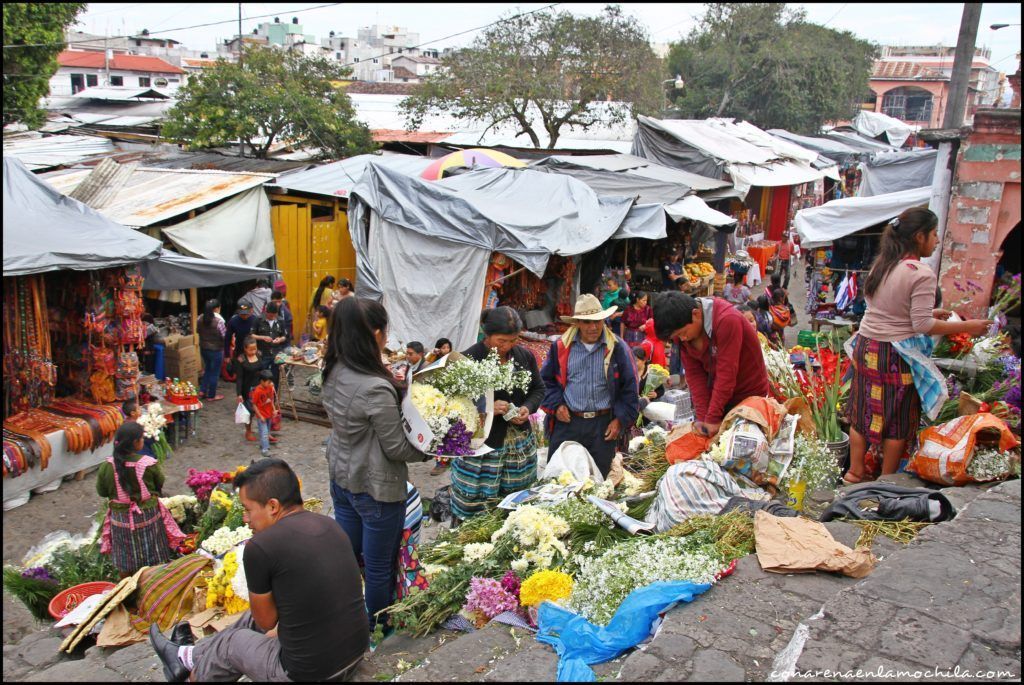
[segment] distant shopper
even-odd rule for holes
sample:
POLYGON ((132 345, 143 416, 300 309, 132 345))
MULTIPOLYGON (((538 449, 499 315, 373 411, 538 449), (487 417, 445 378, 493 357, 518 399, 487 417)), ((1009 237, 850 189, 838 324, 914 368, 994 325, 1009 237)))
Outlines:
POLYGON ((271 301, 272 290, 270 287, 270 281, 266 279, 262 279, 258 281, 256 286, 240 298, 239 303, 243 303, 248 304, 255 315, 260 317, 264 314, 266 306, 271 301))
POLYGON ((350 280, 346 278, 339 278, 337 284, 332 296, 332 302, 336 304, 344 299, 354 296, 355 292, 354 286, 350 280))
MULTIPOLYGON (((236 355, 233 361, 234 370, 236 377, 236 391, 237 403, 244 404, 251 417, 255 414, 251 399, 252 390, 259 384, 260 371, 264 370, 264 365, 258 349, 258 343, 251 335, 242 343, 242 351, 236 355)), ((245 428, 245 439, 249 441, 256 441, 257 437, 252 432, 252 418, 245 428)), ((276 438, 271 437, 270 442, 277 442, 276 438)))
POLYGON ((783 236, 782 240, 779 245, 778 254, 780 271, 784 276, 783 287, 789 289, 792 257, 794 252, 794 245, 789 232, 786 232, 783 236))
POLYGON ((623 337, 624 341, 632 347, 640 346, 645 337, 644 329, 647 321, 652 315, 652 311, 647 293, 639 291, 630 294, 630 305, 622 315, 623 337))
POLYGON ((275 388, 279 388, 280 376, 280 367, 276 362, 276 356, 288 343, 290 338, 288 331, 279 315, 279 307, 277 303, 271 302, 267 306, 263 317, 257 320, 253 327, 251 335, 258 343, 260 352, 265 368, 272 372, 275 388))
POLYGON ((316 319, 313 325, 313 339, 319 342, 325 340, 328 334, 329 326, 330 308, 326 306, 318 306, 316 319))
POLYGON ((732 281, 724 286, 723 291, 723 296, 726 300, 735 305, 742 305, 749 301, 751 293, 749 288, 743 283, 746 274, 734 271, 732 275, 732 281))
POLYGON ((224 344, 225 357, 229 359, 232 354, 240 354, 245 340, 249 337, 255 320, 251 306, 242 302, 239 302, 236 312, 227 323, 224 344))
POLYGON ((277 411, 277 395, 273 383, 273 374, 268 370, 264 369, 259 372, 259 384, 253 389, 251 403, 253 407, 254 414, 253 418, 257 424, 261 453, 263 457, 269 457, 271 423, 277 411))
POLYGON ((442 357, 450 354, 453 348, 451 341, 447 338, 441 338, 437 340, 432 351, 427 356, 427 360, 428 364, 436 361, 442 357))
POLYGON ((216 401, 225 397, 217 392, 218 382, 224 358, 224 347, 227 330, 224 320, 219 316, 220 304, 218 300, 212 299, 206 302, 204 312, 197 325, 197 330, 200 340, 200 352, 203 364, 203 373, 200 384, 199 393, 201 398, 216 401))

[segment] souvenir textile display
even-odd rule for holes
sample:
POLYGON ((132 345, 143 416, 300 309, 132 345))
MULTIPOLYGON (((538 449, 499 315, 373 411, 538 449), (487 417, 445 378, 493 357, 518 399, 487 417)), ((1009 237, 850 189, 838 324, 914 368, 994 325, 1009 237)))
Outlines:
POLYGON ((4 331, 4 417, 43 404, 53 400, 57 374, 52 358, 45 284, 42 276, 24 276, 5 280, 3 307, 4 331))

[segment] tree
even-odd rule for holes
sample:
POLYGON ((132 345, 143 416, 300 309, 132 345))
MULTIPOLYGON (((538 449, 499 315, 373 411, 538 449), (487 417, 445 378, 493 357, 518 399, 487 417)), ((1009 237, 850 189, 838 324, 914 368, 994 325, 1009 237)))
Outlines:
POLYGON ((319 148, 318 159, 341 158, 373 151, 374 145, 368 128, 357 120, 349 96, 331 82, 347 77, 349 70, 320 57, 309 58, 293 53, 266 48, 246 48, 242 65, 221 60, 198 76, 193 76, 178 93, 178 101, 168 113, 162 131, 164 138, 184 143, 191 149, 231 145, 238 140, 256 158, 266 158, 275 141, 286 140, 297 145, 319 148))
POLYGON ((632 17, 624 17, 617 6, 607 6, 599 17, 578 17, 566 12, 548 12, 511 16, 501 20, 475 39, 471 46, 443 58, 441 68, 427 78, 401 105, 410 130, 420 127, 427 113, 444 111, 461 120, 483 122, 489 128, 510 122, 522 134, 528 135, 534 147, 542 147, 542 133, 546 133, 548 149, 555 147, 564 126, 575 126, 585 130, 593 126, 621 123, 641 112, 654 112, 661 106, 661 62, 652 51, 645 29, 632 17), (607 104, 611 100, 627 103, 620 107, 607 104))
POLYGON ((709 5, 705 15, 687 38, 673 45, 668 58, 669 72, 682 74, 686 82, 686 91, 675 103, 680 115, 687 118, 726 116, 745 119, 763 128, 784 128, 799 133, 816 134, 825 121, 850 118, 868 90, 868 82, 877 51, 876 47, 846 31, 838 31, 806 22, 803 10, 789 10, 784 3, 715 3, 709 5))
POLYGON ((20 122, 31 128, 37 128, 45 122, 45 111, 39 108, 39 101, 49 93, 49 80, 58 70, 57 56, 66 45, 64 32, 86 7, 86 3, 3 3, 3 69, 4 75, 3 98, 3 125, 20 122))

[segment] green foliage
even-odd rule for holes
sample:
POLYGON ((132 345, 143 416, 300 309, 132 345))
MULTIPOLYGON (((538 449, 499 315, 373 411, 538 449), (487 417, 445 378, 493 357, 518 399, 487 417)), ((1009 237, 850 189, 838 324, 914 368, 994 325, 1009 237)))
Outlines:
POLYGON ((57 581, 60 591, 87 582, 100 581, 119 582, 120 576, 112 562, 110 555, 101 553, 99 540, 95 540, 90 543, 78 548, 67 546, 58 549, 46 565, 47 569, 57 581))
POLYGON ((193 77, 178 93, 178 102, 168 113, 162 132, 165 138, 186 144, 191 149, 225 146, 239 140, 254 157, 266 158, 273 144, 280 141, 319 149, 318 159, 334 159, 347 157, 373 151, 374 145, 368 128, 357 120, 349 98, 334 82, 346 77, 348 70, 323 58, 309 58, 293 53, 263 48, 252 48, 245 51, 241 65, 219 60, 216 65, 193 77))
POLYGON ((58 69, 57 56, 64 47, 64 31, 86 7, 87 3, 3 3, 3 46, 3 54, 4 85, 3 90, 3 125, 20 122, 32 129, 37 128, 45 122, 45 112, 38 107, 39 100, 49 93, 49 80, 58 69))
POLYGON ((782 128, 804 134, 816 134, 825 121, 851 118, 869 90, 868 80, 877 51, 876 47, 846 31, 839 31, 805 22, 803 10, 789 10, 784 3, 713 3, 688 37, 672 46, 668 59, 669 73, 682 75, 686 83, 685 92, 675 101, 676 113, 683 118, 725 116, 746 119, 763 128, 782 128))
POLYGON ((490 27, 467 48, 442 58, 442 68, 427 78, 402 105, 410 131, 420 125, 427 114, 443 111, 461 120, 481 122, 488 128, 505 123, 513 124, 531 139, 534 147, 541 147, 541 132, 547 132, 549 149, 555 147, 563 125, 573 125, 585 130, 598 124, 609 125, 623 122, 639 113, 655 112, 661 106, 661 62, 653 53, 645 29, 632 17, 623 16, 618 6, 608 6, 599 17, 579 17, 564 11, 512 16, 490 27), (607 100, 626 102, 630 106, 616 109, 600 105, 607 100))
POLYGON ((54 582, 23 576, 18 569, 6 566, 3 570, 3 588, 26 606, 35 618, 39 620, 51 620, 48 611, 48 604, 59 591, 60 587, 54 582))

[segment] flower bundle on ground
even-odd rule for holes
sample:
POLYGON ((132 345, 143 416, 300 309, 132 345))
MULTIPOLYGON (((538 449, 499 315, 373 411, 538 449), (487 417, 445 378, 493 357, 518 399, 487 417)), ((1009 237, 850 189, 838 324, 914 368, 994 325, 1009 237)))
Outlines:
POLYGON ((780 490, 785 493, 791 485, 801 482, 805 483, 808 492, 813 490, 834 489, 841 475, 841 469, 836 456, 823 441, 816 437, 796 434, 793 459, 780 483, 780 490))
POLYGON ((507 611, 516 611, 519 607, 519 603, 515 595, 507 591, 499 580, 489 578, 473 577, 470 581, 470 588, 463 606, 462 611, 472 617, 477 625, 481 626, 494 617, 507 611))
POLYGON ((966 473, 976 481, 982 482, 1007 479, 1014 471, 1014 464, 1016 460, 1019 470, 1020 452, 1015 450, 1001 451, 997 447, 982 446, 976 446, 966 469, 966 473))
POLYGON ((511 568, 518 573, 524 573, 529 566, 542 569, 548 568, 568 555, 568 551, 559 538, 569 533, 569 526, 566 521, 549 511, 540 507, 526 505, 514 510, 505 520, 504 525, 493 534, 491 540, 496 543, 503 538, 513 541, 513 550, 521 553, 520 557, 511 563, 511 568))
POLYGON ((550 570, 541 570, 530 575, 522 584, 519 595, 521 604, 525 607, 537 607, 544 601, 560 602, 571 595, 573 588, 573 580, 569 575, 563 572, 550 570))
POLYGON ((569 607, 595 624, 605 625, 609 622, 621 603, 632 591, 657 581, 688 580, 697 583, 712 583, 725 566, 722 556, 712 544, 694 545, 685 537, 652 536, 639 538, 616 545, 601 555, 581 562, 569 600, 569 607))

